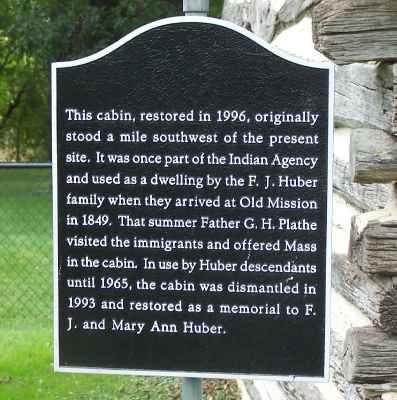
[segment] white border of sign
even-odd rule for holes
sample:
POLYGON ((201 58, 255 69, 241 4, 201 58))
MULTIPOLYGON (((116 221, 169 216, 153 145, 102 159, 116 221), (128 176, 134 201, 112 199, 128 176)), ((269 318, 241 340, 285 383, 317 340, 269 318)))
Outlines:
POLYGON ((218 19, 206 17, 174 17, 160 20, 146 25, 135 30, 108 47, 90 56, 73 61, 52 63, 51 73, 52 97, 52 139, 53 205, 53 257, 54 267, 53 271, 54 289, 54 370, 59 372, 131 375, 162 376, 234 379, 260 379, 280 381, 328 382, 329 376, 330 328, 331 257, 332 200, 332 172, 333 150, 333 118, 334 96, 334 65, 330 63, 309 62, 287 54, 272 46, 250 32, 232 23, 218 19), (243 35, 282 58, 297 64, 309 67, 329 70, 329 113, 328 136, 328 164, 327 201, 328 205, 327 214, 326 278, 325 333, 324 377, 282 376, 253 374, 255 375, 232 373, 212 373, 177 371, 137 370, 113 369, 108 368, 64 367, 59 366, 59 340, 58 279, 58 206, 57 189, 58 185, 57 168, 57 69, 77 66, 89 63, 102 58, 136 37, 152 29, 162 26, 187 22, 212 24, 230 29, 243 35))

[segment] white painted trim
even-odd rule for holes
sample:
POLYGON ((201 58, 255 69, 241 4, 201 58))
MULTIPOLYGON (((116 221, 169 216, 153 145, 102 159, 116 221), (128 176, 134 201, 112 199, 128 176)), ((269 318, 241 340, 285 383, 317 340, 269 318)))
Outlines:
POLYGON ((90 56, 74 61, 52 63, 51 74, 52 88, 51 92, 52 98, 52 126, 53 186, 53 234, 54 268, 53 274, 54 280, 54 370, 60 372, 80 373, 138 375, 212 378, 255 379, 286 381, 317 382, 328 382, 329 376, 330 328, 331 251, 332 205, 332 176, 333 142, 334 66, 330 63, 311 62, 294 57, 275 48, 245 29, 226 21, 212 18, 196 17, 177 17, 165 19, 148 24, 132 32, 113 44, 90 56), (327 225, 326 276, 327 282, 326 286, 325 335, 324 377, 285 376, 226 373, 209 373, 178 371, 132 370, 102 368, 60 367, 59 362, 59 344, 58 273, 58 223, 57 170, 57 69, 78 66, 95 61, 109 54, 136 37, 152 29, 163 26, 178 23, 203 23, 215 25, 230 29, 252 40, 279 57, 296 64, 308 67, 329 70, 329 111, 328 138, 328 179, 327 186, 328 194, 327 225))
POLYGON ((211 372, 207 373, 191 371, 191 372, 184 371, 152 370, 143 370, 103 368, 73 367, 58 367, 54 368, 55 372, 82 373, 118 375, 156 376, 184 377, 203 378, 226 379, 242 379, 259 380, 282 381, 287 381, 292 382, 292 381, 324 383, 328 382, 328 379, 324 377, 311 377, 290 375, 286 376, 268 375, 253 374, 255 375, 221 372, 223 373, 211 372))
POLYGON ((328 124, 328 171, 327 194, 327 231, 326 236, 327 240, 326 249, 326 282, 325 321, 325 346, 324 369, 324 376, 329 379, 330 372, 329 368, 330 364, 330 341, 331 329, 330 325, 331 317, 331 273, 332 237, 332 217, 333 195, 333 146, 334 124, 334 97, 335 75, 335 68, 331 63, 329 70, 329 85, 328 124))
POLYGON ((57 153, 57 84, 56 65, 52 63, 51 74, 51 95, 52 117, 52 179, 53 185, 52 189, 53 193, 53 281, 53 293, 54 315, 53 327, 54 353, 54 367, 55 369, 59 368, 59 317, 58 300, 59 296, 58 287, 58 210, 58 195, 57 191, 58 187, 57 164, 58 166, 57 153))
POLYGON ((167 25, 182 23, 202 23, 224 27, 239 33, 255 42, 274 54, 286 60, 303 66, 322 69, 331 69, 333 64, 318 62, 312 62, 295 57, 277 48, 276 48, 247 30, 238 26, 230 22, 214 18, 194 16, 187 16, 183 17, 175 17, 163 19, 143 26, 128 34, 116 42, 102 50, 90 56, 72 61, 52 63, 57 68, 64 68, 82 65, 92 62, 104 57, 133 39, 136 37, 153 29, 167 25))

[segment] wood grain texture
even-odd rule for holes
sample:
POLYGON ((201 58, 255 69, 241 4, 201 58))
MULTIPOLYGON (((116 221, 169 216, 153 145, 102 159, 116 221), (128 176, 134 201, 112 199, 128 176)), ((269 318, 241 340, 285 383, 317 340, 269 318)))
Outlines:
POLYGON ((393 65, 393 134, 397 135, 397 63, 393 65))
POLYGON ((277 26, 277 13, 271 6, 271 1, 267 0, 225 0, 222 15, 222 19, 232 22, 254 33, 263 39, 269 42, 274 38, 277 26))
POLYGON ((393 276, 397 276, 397 209, 394 208, 361 214, 352 218, 352 224, 350 233, 349 258, 351 262, 356 264, 362 271, 373 274, 379 274, 393 276))
POLYGON ((343 358, 344 344, 346 333, 351 327, 367 326, 370 322, 362 313, 333 289, 331 291, 331 330, 330 353, 330 383, 324 384, 288 382, 284 382, 280 384, 289 399, 298 400, 306 400, 310 399, 321 400, 341 400, 345 399, 356 400, 364 400, 363 391, 361 387, 347 382, 344 376, 342 366, 343 358))
POLYGON ((330 380, 333 387, 329 387, 325 391, 321 385, 318 386, 326 399, 337 400, 340 396, 344 399, 358 400, 365 399, 361 388, 351 384, 345 380, 342 366, 343 360, 344 343, 347 331, 353 327, 358 327, 370 325, 370 320, 359 310, 351 304, 333 288, 331 291, 331 336, 330 359, 330 369, 331 373, 330 380), (331 388, 335 390, 330 391, 331 388))
POLYGON ((368 400, 363 394, 363 388, 359 385, 350 384, 344 379, 342 367, 344 344, 346 333, 352 327, 366 326, 371 323, 362 313, 333 289, 331 291, 331 334, 330 349, 331 353, 330 360, 330 380, 328 383, 276 382, 263 381, 261 380, 249 381, 245 380, 244 384, 251 400, 306 400, 310 399, 321 400, 368 400))
POLYGON ((366 128, 378 129, 390 132, 392 131, 393 107, 393 73, 392 66, 384 64, 379 65, 367 64, 351 64, 353 65, 341 66, 336 67, 335 82, 335 127, 366 128))
POLYGON ((390 333, 397 333, 397 279, 394 277, 388 277, 377 275, 370 275, 362 271, 348 260, 345 256, 334 255, 332 263, 332 285, 339 293, 358 308, 371 320, 373 324, 390 333))
POLYGON ((349 382, 354 383, 389 383, 397 381, 397 337, 389 335, 373 327, 360 327, 349 330, 346 336, 344 351, 343 364, 344 375, 349 382))
POLYGON ((393 394, 396 398, 397 394, 397 383, 375 384, 370 384, 366 383, 368 384, 362 384, 362 387, 367 398, 377 400, 377 399, 386 400, 391 400, 391 394, 393 394))
POLYGON ((351 175, 354 182, 358 182, 363 184, 370 183, 381 183, 397 181, 397 138, 382 131, 370 129, 358 129, 353 131, 351 138, 350 153, 351 175))
POLYGON ((277 24, 276 33, 277 33, 300 21, 309 11, 314 5, 321 0, 286 0, 281 7, 277 14, 277 24))
POLYGON ((333 167, 333 186, 337 193, 347 200, 350 203, 363 211, 371 211, 375 209, 384 208, 394 202, 395 196, 395 191, 394 184, 369 184, 363 185, 352 182, 351 176, 350 165, 344 161, 334 158, 333 167))
POLYGON ((389 60, 397 60, 397 2, 392 0, 323 0, 313 8, 313 39, 316 49, 339 64, 359 62, 389 60))
POLYGON ((319 0, 286 0, 281 7, 279 11, 275 11, 270 0, 225 0, 222 15, 222 19, 232 22, 251 31, 259 36, 269 42, 277 35, 286 29, 300 21, 319 0))

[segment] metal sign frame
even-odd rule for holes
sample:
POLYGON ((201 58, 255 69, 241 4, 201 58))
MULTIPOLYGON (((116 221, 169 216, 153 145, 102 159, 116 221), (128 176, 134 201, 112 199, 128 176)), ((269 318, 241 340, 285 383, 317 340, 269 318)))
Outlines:
POLYGON ((273 47, 250 32, 229 22, 213 18, 194 16, 186 16, 163 19, 146 25, 132 32, 108 47, 92 55, 78 60, 65 62, 57 62, 52 64, 52 132, 53 180, 53 205, 54 269, 53 273, 54 285, 54 371, 75 373, 114 374, 160 376, 215 378, 221 378, 262 379, 282 381, 327 382, 329 374, 330 330, 331 256, 331 235, 332 185, 333 135, 334 79, 334 66, 330 63, 322 63, 305 61, 285 53, 273 47), (57 167, 58 163, 57 150, 57 69, 73 67, 93 62, 112 52, 138 36, 155 28, 172 24, 178 24, 182 23, 193 23, 217 25, 231 30, 245 36, 279 57, 297 64, 314 68, 325 69, 329 71, 328 136, 328 166, 327 199, 328 206, 327 213, 326 274, 325 307, 325 340, 324 377, 312 377, 288 375, 284 376, 253 374, 227 373, 211 373, 179 371, 134 370, 99 368, 80 368, 59 366, 59 345, 58 274, 58 205, 57 190, 58 184, 57 167))

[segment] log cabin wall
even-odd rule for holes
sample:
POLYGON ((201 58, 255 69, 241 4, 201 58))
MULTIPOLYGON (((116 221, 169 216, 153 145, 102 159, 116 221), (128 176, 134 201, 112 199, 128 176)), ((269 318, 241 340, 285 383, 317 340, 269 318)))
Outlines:
POLYGON ((397 400, 397 215, 395 182, 397 178, 397 91, 397 0, 225 0, 223 18, 244 27, 280 49, 304 59, 315 61, 333 61, 336 65, 335 88, 334 177, 333 181, 334 193, 331 329, 331 375, 329 383, 321 384, 250 381, 240 382, 245 398, 252 400, 397 400))

